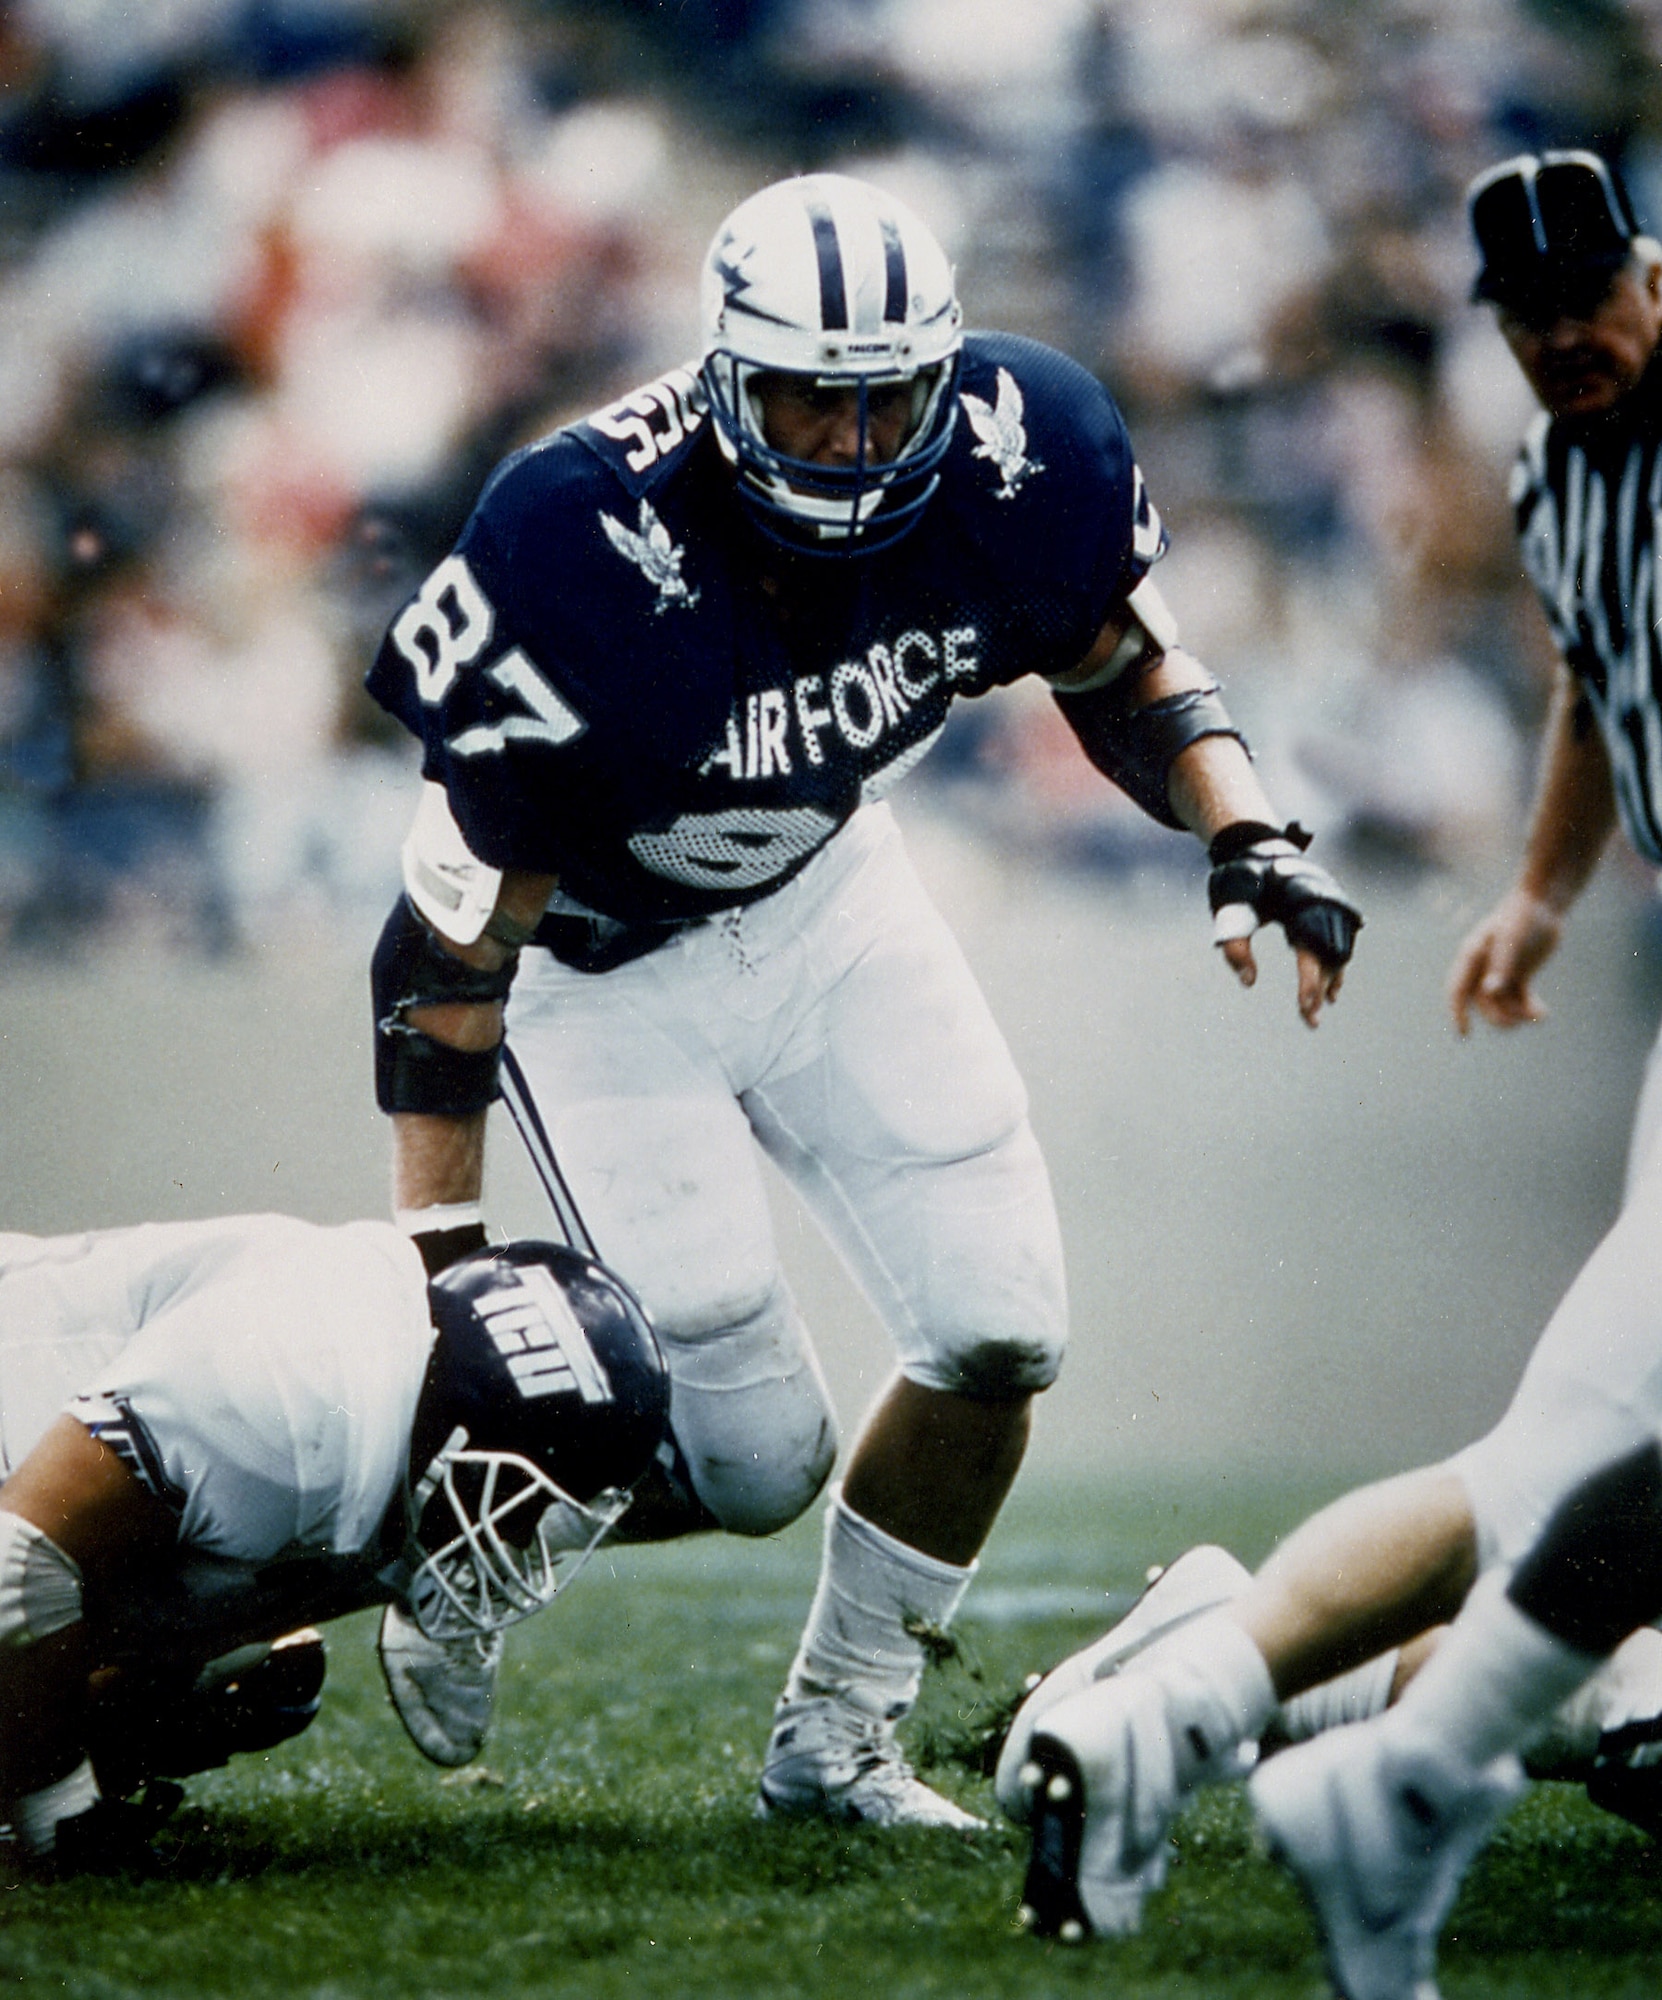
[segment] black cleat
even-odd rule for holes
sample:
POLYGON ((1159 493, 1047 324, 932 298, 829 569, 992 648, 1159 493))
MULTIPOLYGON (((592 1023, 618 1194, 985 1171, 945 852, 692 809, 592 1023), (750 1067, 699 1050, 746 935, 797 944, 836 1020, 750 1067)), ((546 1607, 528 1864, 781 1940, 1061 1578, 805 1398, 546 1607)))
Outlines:
POLYGON ((1656 1717, 1606 1733, 1585 1784, 1588 1798, 1595 1805, 1628 1821, 1654 1840, 1662 1841, 1662 1730, 1656 1717))
POLYGON ((176 1784, 152 1780, 137 1801, 101 1798, 85 1811, 58 1823, 53 1850, 33 1863, 36 1872, 51 1881, 80 1875, 141 1876, 152 1874, 159 1862, 151 1840, 183 1800, 183 1788, 176 1784))
POLYGON ((271 1748, 301 1733, 319 1715, 327 1662, 323 1638, 317 1631, 310 1629, 277 1639, 261 1660, 214 1683, 207 1668, 198 1683, 196 1698, 201 1705, 197 1726, 216 1733, 225 1756, 271 1748))
POLYGON ((1037 1937, 1054 1937, 1068 1944, 1082 1943, 1092 1935, 1092 1927, 1079 1896, 1078 1879, 1085 1818, 1085 1786, 1076 1758, 1058 1741, 1041 1733, 1035 1736, 1021 1777, 1031 1796, 1031 1848, 1018 1922, 1037 1937))

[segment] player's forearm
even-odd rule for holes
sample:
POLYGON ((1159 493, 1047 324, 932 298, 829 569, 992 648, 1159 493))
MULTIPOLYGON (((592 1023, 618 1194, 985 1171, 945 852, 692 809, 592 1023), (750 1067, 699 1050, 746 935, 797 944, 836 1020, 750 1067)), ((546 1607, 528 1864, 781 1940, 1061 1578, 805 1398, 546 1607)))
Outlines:
POLYGON ((1174 813, 1206 845, 1225 827, 1245 820, 1279 827, 1283 818, 1276 813, 1241 744, 1231 737, 1206 737, 1185 749, 1174 763, 1168 779, 1168 793, 1174 813))
POLYGON ((1060 708, 1090 761, 1157 821, 1196 833, 1207 843, 1220 828, 1241 820, 1273 823, 1272 811, 1214 679, 1200 663, 1178 647, 1146 650, 1141 659, 1102 686, 1075 686, 1070 678, 1054 684, 1060 708))
POLYGON ((393 1197, 395 1209, 402 1213, 481 1201, 487 1114, 480 1112, 464 1116, 406 1113, 393 1115, 393 1197))
POLYGON ((1540 774, 1518 877, 1518 888, 1561 917, 1574 902, 1592 876, 1617 821, 1609 763, 1602 740, 1572 675, 1566 670, 1561 673, 1547 727, 1540 774))
MULTIPOLYGON (((447 937, 403 896, 381 934, 372 968, 376 1037, 376 1100, 394 1119, 393 1191, 395 1209, 402 1213, 478 1203, 482 1194, 484 1137, 488 1106, 496 1094, 497 1061, 504 1030, 504 1005, 522 944, 531 934, 552 889, 552 878, 511 871, 501 880, 494 910, 483 932, 465 939, 447 937)), ((448 1235, 461 1226, 477 1231, 477 1218, 452 1217, 433 1226, 448 1235)))
MULTIPOLYGON (((1175 758, 1167 778, 1167 792, 1174 814, 1206 844, 1225 826, 1244 820, 1276 825, 1281 824, 1241 742, 1232 736, 1210 735, 1190 744, 1175 758)), ((1145 703, 1213 683, 1202 663, 1180 648, 1172 648, 1145 675, 1138 691, 1145 703)))

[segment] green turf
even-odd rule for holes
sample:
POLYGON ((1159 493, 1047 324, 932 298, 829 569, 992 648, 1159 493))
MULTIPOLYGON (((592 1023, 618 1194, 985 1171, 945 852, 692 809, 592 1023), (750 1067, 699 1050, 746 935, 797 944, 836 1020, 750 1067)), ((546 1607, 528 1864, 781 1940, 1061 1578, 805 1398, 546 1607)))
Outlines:
MULTIPOLYGON (((198 1779, 161 1842, 162 1873, 149 1880, 0 1885, 0 1989, 111 2000, 116 1996, 519 1996, 885 1996, 1193 1995, 1230 2000, 1313 2000, 1323 1989, 1311 1934, 1291 1886, 1255 1854, 1239 1789, 1208 1796, 1181 1823, 1171 1877, 1137 1940, 1073 1951, 1028 1940, 1013 1928, 1024 1842, 1000 1826, 974 1838, 759 1824, 749 1816, 758 1752, 817 1564, 817 1529, 809 1522, 765 1546, 715 1542, 616 1555, 548 1616, 511 1638, 496 1728, 481 1767, 442 1775, 410 1750, 385 1704, 372 1654, 372 1620, 333 1627, 326 1713, 308 1734, 274 1753, 198 1779)), ((1254 1558, 1321 1493, 1230 1483, 1182 1493, 1117 1496, 1076 1486, 1023 1489, 1000 1528, 963 1621, 960 1656, 932 1669, 911 1740, 936 1781, 967 1803, 991 1805, 976 1757, 1022 1677, 1096 1632, 1155 1562, 1208 1535, 1254 1558)), ((1442 1959, 1447 1997, 1654 1995, 1662 1928, 1658 1851, 1565 1786, 1540 1787, 1503 1827, 1460 1901, 1442 1959)))

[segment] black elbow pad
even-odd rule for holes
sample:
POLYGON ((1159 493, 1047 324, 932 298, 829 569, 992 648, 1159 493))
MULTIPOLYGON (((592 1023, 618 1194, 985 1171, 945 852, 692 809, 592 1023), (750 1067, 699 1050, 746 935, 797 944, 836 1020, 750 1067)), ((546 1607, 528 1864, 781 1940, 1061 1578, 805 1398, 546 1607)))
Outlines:
POLYGON ((411 1010, 442 1003, 480 1004, 506 999, 517 964, 517 953, 492 972, 470 967, 446 949, 402 894, 383 928, 372 958, 371 979, 374 1024, 376 1101, 383 1112, 467 1116, 483 1110, 499 1095, 500 1045, 479 1052, 456 1049, 412 1025, 407 1018, 411 1010))
POLYGON ((1170 804, 1167 787, 1172 763, 1190 745, 1209 736, 1229 736, 1251 750, 1222 702, 1217 684, 1174 693, 1132 710, 1117 682, 1109 688, 1076 696, 1058 690, 1057 702, 1092 763, 1156 821, 1178 830, 1186 830, 1170 804))

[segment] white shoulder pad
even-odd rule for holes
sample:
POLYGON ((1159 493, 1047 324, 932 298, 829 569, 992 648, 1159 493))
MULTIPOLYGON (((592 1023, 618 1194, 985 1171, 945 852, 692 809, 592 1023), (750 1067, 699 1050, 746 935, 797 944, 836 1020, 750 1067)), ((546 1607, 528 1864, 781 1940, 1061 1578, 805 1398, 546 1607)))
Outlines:
POLYGON ((1177 621, 1154 584, 1145 576, 1127 595, 1124 601, 1132 616, 1118 645, 1108 659, 1088 678, 1077 678, 1078 670, 1053 678, 1052 686, 1063 695, 1090 692, 1109 685, 1144 654, 1149 639, 1164 653, 1178 641, 1177 621))
POLYGON ((1178 642, 1179 632, 1177 621, 1151 577, 1146 574, 1127 596, 1126 602, 1147 633, 1163 651, 1169 650, 1178 642))
POLYGON ((503 874, 472 855, 451 812, 443 786, 424 782, 415 818, 401 850, 402 871, 405 888, 415 909, 445 938, 458 945, 470 945, 481 936, 494 910, 503 874))

